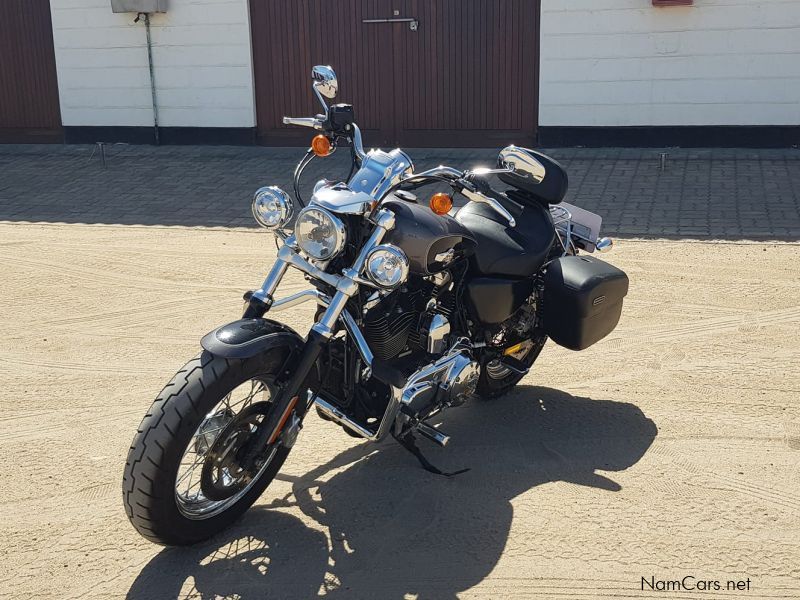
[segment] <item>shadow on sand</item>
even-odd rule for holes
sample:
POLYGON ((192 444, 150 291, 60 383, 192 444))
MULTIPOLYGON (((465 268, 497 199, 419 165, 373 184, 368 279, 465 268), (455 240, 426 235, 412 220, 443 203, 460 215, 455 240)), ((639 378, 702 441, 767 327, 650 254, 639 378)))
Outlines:
POLYGON ((506 545, 513 517, 512 498, 546 482, 566 481, 598 489, 597 494, 618 491, 621 486, 597 471, 622 471, 639 461, 657 436, 657 426, 632 404, 576 397, 553 389, 523 386, 504 398, 490 402, 477 401, 446 413, 443 427, 454 439, 446 451, 424 444, 427 456, 446 470, 470 466, 471 471, 448 480, 421 470, 413 457, 393 442, 376 445, 362 444, 347 450, 326 464, 292 481, 294 491, 288 498, 251 509, 239 523, 218 537, 193 548, 164 549, 143 568, 128 593, 129 599, 198 597, 277 598, 306 598, 315 596, 322 587, 333 598, 403 598, 404 594, 417 594, 419 598, 451 598, 482 581, 495 567, 506 545), (293 505, 322 526, 318 529, 309 528, 297 517, 278 509, 293 505))

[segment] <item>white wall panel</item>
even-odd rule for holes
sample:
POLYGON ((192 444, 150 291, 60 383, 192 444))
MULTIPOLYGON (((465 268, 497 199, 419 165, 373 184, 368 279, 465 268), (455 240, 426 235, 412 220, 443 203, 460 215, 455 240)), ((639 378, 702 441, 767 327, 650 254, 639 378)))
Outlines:
MULTIPOLYGON (((153 48, 160 122, 163 126, 252 127, 255 123, 248 0, 170 0, 168 13, 151 16, 153 48)), ((115 125, 124 126, 150 126, 153 122, 144 22, 134 23, 135 14, 112 14, 109 0, 50 0, 63 124, 69 126, 115 125)))
POLYGON ((710 125, 800 125, 800 0, 696 0, 693 7, 652 7, 649 0, 542 0, 540 106, 540 125, 547 126, 710 125))

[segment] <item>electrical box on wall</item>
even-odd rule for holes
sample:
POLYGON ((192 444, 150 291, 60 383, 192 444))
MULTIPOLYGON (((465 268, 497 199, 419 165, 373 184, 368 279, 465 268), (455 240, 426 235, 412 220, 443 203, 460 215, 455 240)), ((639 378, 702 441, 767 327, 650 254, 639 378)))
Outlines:
POLYGON ((146 13, 167 12, 167 0, 111 0, 111 6, 114 13, 146 13))

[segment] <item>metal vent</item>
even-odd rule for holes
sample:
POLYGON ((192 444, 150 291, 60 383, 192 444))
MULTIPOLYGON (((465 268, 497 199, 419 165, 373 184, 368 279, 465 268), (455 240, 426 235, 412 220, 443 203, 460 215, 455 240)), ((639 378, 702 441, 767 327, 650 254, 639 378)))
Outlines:
POLYGON ((111 0, 111 4, 112 12, 117 13, 150 13, 167 12, 167 8, 168 0, 111 0))

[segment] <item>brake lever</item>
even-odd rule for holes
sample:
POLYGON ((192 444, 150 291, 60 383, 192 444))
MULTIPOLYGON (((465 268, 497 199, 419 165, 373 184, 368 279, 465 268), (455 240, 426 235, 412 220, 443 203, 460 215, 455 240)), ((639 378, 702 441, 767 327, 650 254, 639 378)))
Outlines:
POLYGON ((301 118, 289 117, 283 116, 283 124, 301 126, 313 128, 319 130, 324 130, 324 121, 316 117, 303 117, 301 118))
POLYGON ((459 179, 457 183, 461 188, 459 191, 467 198, 472 201, 488 205, 493 210, 506 220, 511 228, 516 227, 516 221, 512 214, 496 199, 483 193, 474 182, 469 177, 471 173, 467 173, 464 177, 459 179))
POLYGON ((465 188, 460 192, 470 200, 476 202, 488 205, 492 209, 505 219, 512 228, 516 226, 516 222, 514 218, 511 214, 500 202, 495 199, 485 195, 478 191, 471 191, 465 188))

